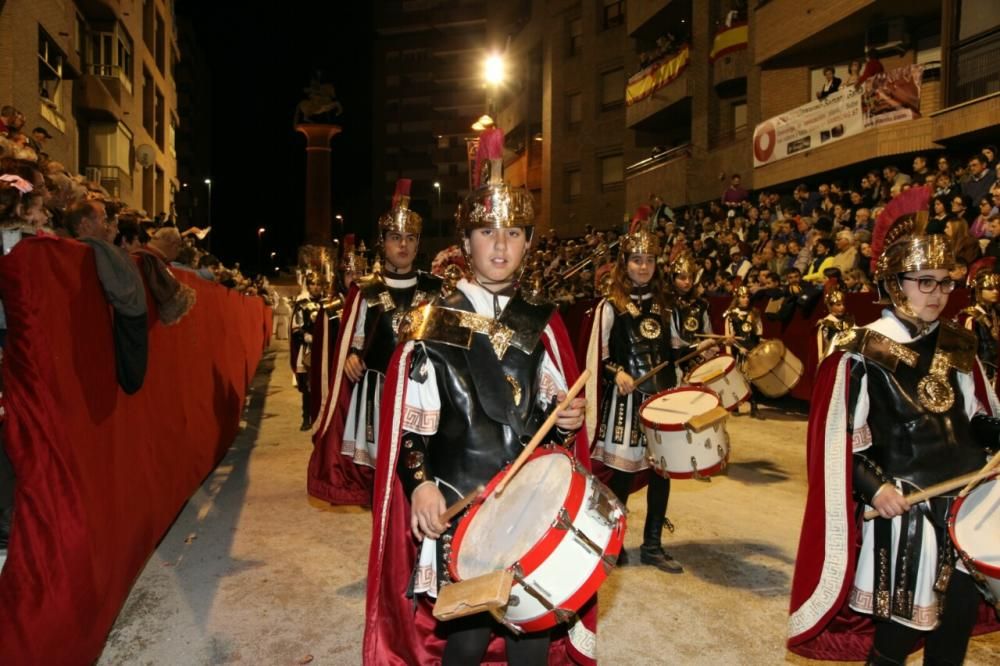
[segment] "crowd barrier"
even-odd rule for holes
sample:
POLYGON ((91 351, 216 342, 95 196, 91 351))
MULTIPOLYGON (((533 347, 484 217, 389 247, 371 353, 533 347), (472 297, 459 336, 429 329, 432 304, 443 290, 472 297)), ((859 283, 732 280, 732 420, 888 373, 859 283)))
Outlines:
POLYGON ((157 321, 155 305, 149 296, 149 354, 144 386, 133 395, 125 395, 116 380, 111 313, 97 276, 93 251, 85 244, 54 238, 24 239, 11 254, 0 259, 0 289, 9 328, 3 366, 5 401, 4 443, 16 473, 15 515, 6 564, 0 576, 0 664, 90 664, 99 658, 107 636, 139 572, 187 500, 221 458, 237 434, 246 392, 271 331, 270 310, 260 298, 244 296, 181 270, 174 271, 177 279, 197 290, 197 304, 179 324, 167 328, 157 321))
MULTIPOLYGON (((790 320, 783 322, 762 317, 764 333, 762 337, 780 339, 791 352, 802 361, 804 368, 803 377, 789 395, 793 398, 809 401, 818 364, 817 321, 828 314, 821 298, 809 310, 797 306, 790 320)), ((575 349, 580 367, 585 366, 587 339, 590 332, 590 311, 597 301, 589 301, 573 305, 563 314, 568 330, 576 332, 575 349)), ((858 325, 867 324, 879 318, 885 305, 877 304, 875 292, 846 294, 845 301, 848 312, 853 314, 858 325)), ((716 297, 708 299, 710 304, 710 319, 715 333, 724 333, 723 315, 732 303, 732 297, 716 297)), ((951 294, 948 305, 943 313, 943 317, 951 318, 969 304, 969 291, 964 289, 959 289, 951 294)), ((763 311, 762 304, 757 310, 763 311)))

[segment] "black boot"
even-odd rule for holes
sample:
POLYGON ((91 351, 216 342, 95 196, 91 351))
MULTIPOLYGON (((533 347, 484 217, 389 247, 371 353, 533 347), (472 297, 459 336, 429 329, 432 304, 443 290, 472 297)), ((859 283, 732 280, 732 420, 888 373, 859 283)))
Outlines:
POLYGON ((629 560, 628 556, 627 551, 624 546, 623 546, 617 558, 616 563, 616 567, 623 567, 629 565, 629 560))
POLYGON ((664 550, 661 543, 661 538, 665 517, 655 517, 647 515, 644 531, 644 539, 640 551, 640 563, 652 565, 664 572, 678 574, 683 572, 682 566, 668 554, 664 550))
POLYGON ((873 646, 865 662, 865 666, 903 666, 903 662, 899 662, 890 658, 884 656, 878 653, 873 646))
POLYGON ((751 408, 750 411, 750 417, 758 419, 762 419, 764 418, 761 413, 758 406, 757 402, 755 400, 751 400, 750 403, 751 408))
POLYGON ((7 549, 11 529, 13 512, 13 507, 9 507, 0 509, 0 550, 3 550, 7 549))
POLYGON ((300 431, 307 431, 311 429, 312 425, 311 421, 310 421, 309 417, 304 417, 302 423, 300 427, 300 431))

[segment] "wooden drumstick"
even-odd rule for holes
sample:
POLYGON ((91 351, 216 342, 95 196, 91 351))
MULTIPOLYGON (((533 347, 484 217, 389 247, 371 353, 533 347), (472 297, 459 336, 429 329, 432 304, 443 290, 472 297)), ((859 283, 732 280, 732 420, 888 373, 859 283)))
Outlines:
MULTIPOLYGON (((982 470, 951 479, 931 486, 926 489, 906 495, 905 498, 911 505, 943 494, 952 490, 966 486, 966 484, 972 485, 992 475, 992 471, 987 471, 982 470)), ((877 509, 870 509, 864 513, 864 519, 867 520, 878 517, 879 513, 877 509)))
MULTIPOLYGON (((1000 451, 994 455, 992 457, 980 471, 979 474, 984 474, 989 472, 1000 465, 1000 451)), ((962 490, 958 495, 959 499, 964 497, 978 484, 979 480, 970 481, 962 490)))
POLYGON ((507 484, 523 465, 555 424, 560 411, 565 410, 584 387, 591 374, 589 369, 584 369, 577 380, 567 392, 565 399, 552 411, 532 438, 512 464, 508 471, 500 481, 494 491, 495 496, 501 495, 507 484))
POLYGON ((664 368, 671 363, 679 364, 691 359, 702 353, 705 349, 697 349, 676 360, 670 359, 659 364, 638 378, 633 380, 633 384, 637 386, 652 377, 664 368))
POLYGON ((451 521, 455 517, 479 498, 483 494, 485 487, 481 484, 473 491, 468 493, 461 499, 446 509, 446 511, 440 515, 439 520, 443 524, 451 521))

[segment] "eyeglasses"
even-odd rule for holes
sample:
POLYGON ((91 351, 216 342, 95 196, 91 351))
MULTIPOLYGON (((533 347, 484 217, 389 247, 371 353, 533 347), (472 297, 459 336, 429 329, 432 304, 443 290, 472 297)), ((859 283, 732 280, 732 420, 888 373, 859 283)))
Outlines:
POLYGON ((943 294, 949 294, 954 291, 957 284, 952 278, 945 278, 939 281, 931 277, 911 277, 901 276, 902 280, 912 281, 917 283, 918 289, 921 293, 928 294, 932 294, 939 286, 943 294))

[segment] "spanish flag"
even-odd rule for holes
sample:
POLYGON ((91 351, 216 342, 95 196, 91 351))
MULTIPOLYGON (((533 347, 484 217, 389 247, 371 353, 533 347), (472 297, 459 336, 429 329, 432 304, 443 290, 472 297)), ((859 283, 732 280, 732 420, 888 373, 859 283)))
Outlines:
POLYGON ((711 51, 709 55, 710 63, 722 56, 748 47, 748 25, 744 23, 725 28, 716 34, 711 51))
POLYGON ((657 90, 665 86, 677 78, 685 69, 690 57, 690 48, 686 44, 675 56, 650 66, 630 78, 626 87, 626 105, 630 106, 653 94, 657 90))

